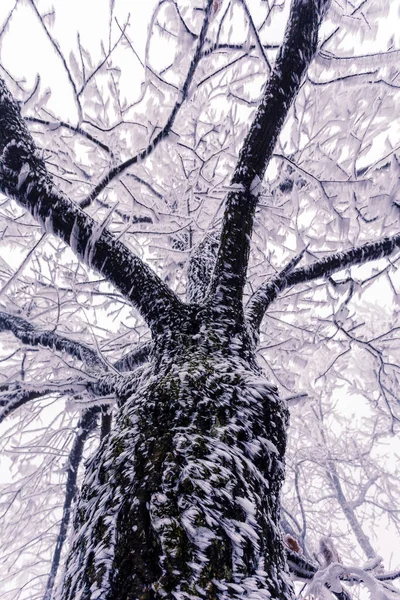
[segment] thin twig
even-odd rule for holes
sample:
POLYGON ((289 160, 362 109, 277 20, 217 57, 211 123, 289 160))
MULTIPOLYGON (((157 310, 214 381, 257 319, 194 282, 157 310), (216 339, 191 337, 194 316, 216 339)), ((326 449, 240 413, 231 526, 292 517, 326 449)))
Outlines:
POLYGON ((136 155, 114 167, 107 173, 94 189, 80 204, 81 209, 89 206, 92 202, 106 187, 110 182, 130 167, 141 162, 149 156, 163 139, 167 137, 171 130, 174 122, 179 111, 186 99, 198 64, 202 55, 202 49, 205 42, 209 21, 212 0, 208 0, 206 13, 194 56, 191 62, 185 81, 179 94, 179 96, 171 112, 166 124, 147 147, 136 155))

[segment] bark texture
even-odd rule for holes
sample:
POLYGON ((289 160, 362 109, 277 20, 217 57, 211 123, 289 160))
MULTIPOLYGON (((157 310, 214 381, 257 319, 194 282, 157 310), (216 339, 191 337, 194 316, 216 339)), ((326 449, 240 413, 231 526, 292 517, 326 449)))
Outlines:
POLYGON ((281 539, 279 495, 284 476, 284 456, 286 440, 287 410, 277 396, 276 388, 264 380, 254 362, 246 333, 233 339, 225 335, 223 328, 197 314, 185 331, 167 335, 158 340, 149 366, 136 381, 125 377, 119 388, 120 409, 114 428, 89 464, 75 518, 75 536, 66 569, 62 599, 145 600, 160 598, 242 598, 288 600, 293 597, 281 539))

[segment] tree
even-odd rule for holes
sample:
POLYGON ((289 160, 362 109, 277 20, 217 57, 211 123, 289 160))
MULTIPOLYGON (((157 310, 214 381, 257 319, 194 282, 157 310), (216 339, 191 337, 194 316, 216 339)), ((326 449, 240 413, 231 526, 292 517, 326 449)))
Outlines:
POLYGON ((312 582, 306 595, 352 598, 343 580, 363 582, 375 598, 399 597, 389 584, 400 573, 384 571, 368 531, 378 515, 398 526, 394 467, 382 465, 383 441, 398 430, 397 298, 396 252, 400 244, 396 187, 398 176, 395 115, 399 52, 389 38, 374 52, 347 53, 352 22, 367 29, 378 4, 363 0, 343 15, 328 12, 327 0, 293 0, 291 4, 206 1, 200 6, 161 0, 153 13, 144 62, 129 35, 129 20, 121 23, 111 2, 109 35, 97 63, 78 34, 68 58, 52 31, 55 14, 31 0, 24 7, 16 0, 1 29, 5 47, 15 21, 30 12, 64 72, 70 117, 55 112, 38 76, 32 90, 7 68, 7 52, 3 49, 0 97, 0 182, 4 248, 29 248, 28 254, 4 263, 0 329, 12 351, 3 349, 1 393, 3 447, 9 451, 28 432, 28 445, 44 455, 19 466, 24 478, 8 485, 2 510, 7 569, 20 580, 15 589, 4 574, 7 597, 44 597, 48 599, 255 598, 293 599, 296 595, 289 575, 312 582), (122 52, 142 64, 145 82, 136 103, 126 97, 122 52), (364 416, 340 426, 339 389, 357 402, 365 395, 364 416), (372 312, 365 298, 374 294, 376 281, 385 281, 385 303, 372 312), (291 443, 287 459, 287 488, 281 509, 289 406, 292 410, 291 443), (89 441, 90 458, 77 494, 84 448, 89 441), (347 566, 353 556, 360 562, 355 543, 369 561, 364 568, 347 566), (346 564, 342 566, 334 539, 342 535, 346 564), (283 8, 287 23, 284 35, 275 43, 283 8), (40 521, 40 534, 26 525, 35 514, 40 521), (55 542, 48 578, 42 572, 55 542), (57 505, 60 484, 66 489, 63 507, 57 505), (274 382, 265 379, 260 361, 264 362, 274 382), (44 424, 46 430, 35 433, 44 410, 44 424), (333 531, 326 515, 338 515, 333 531), (58 568, 65 553, 65 573, 58 568), (61 522, 55 539, 55 518, 61 522))

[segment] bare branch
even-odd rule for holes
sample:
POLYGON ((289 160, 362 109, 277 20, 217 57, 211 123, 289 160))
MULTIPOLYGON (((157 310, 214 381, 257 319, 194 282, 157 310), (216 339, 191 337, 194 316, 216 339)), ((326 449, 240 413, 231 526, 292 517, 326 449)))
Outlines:
POLYGON ((256 42, 259 51, 263 59, 267 66, 269 73, 271 70, 271 66, 268 59, 263 46, 259 37, 259 34, 256 27, 249 9, 247 5, 246 0, 240 0, 246 15, 249 21, 249 24, 256 42))
POLYGON ((72 132, 77 133, 84 137, 108 153, 111 153, 110 148, 105 144, 96 138, 79 126, 74 126, 64 121, 50 122, 52 121, 30 116, 26 116, 28 117, 24 117, 25 121, 26 121, 43 125, 50 126, 53 131, 60 127, 67 129, 72 132))
POLYGON ((34 0, 28 0, 32 7, 44 30, 46 35, 54 49, 57 54, 61 60, 70 83, 74 93, 74 98, 78 111, 79 121, 83 120, 82 119, 82 109, 80 104, 78 92, 77 87, 67 63, 65 58, 57 42, 51 35, 44 21, 42 16, 39 12, 35 4, 34 0))
POLYGON ((17 7, 19 0, 16 0, 14 5, 10 12, 9 13, 0 31, 0 38, 1 38, 3 34, 4 34, 8 27, 15 10, 17 7))

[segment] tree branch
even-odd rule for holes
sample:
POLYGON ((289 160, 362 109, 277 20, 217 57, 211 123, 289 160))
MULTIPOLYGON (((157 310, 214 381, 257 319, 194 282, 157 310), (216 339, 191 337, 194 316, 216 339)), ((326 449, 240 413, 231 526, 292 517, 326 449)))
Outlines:
POLYGON ((4 384, 0 385, 0 424, 13 412, 22 406, 35 399, 49 395, 71 393, 83 392, 89 383, 82 381, 74 384, 70 382, 59 384, 52 382, 46 382, 39 386, 23 382, 16 382, 9 384, 4 384))
POLYGON ((246 0, 239 0, 242 5, 245 13, 249 21, 249 25, 254 37, 256 42, 256 46, 257 46, 262 58, 266 64, 269 72, 271 71, 271 66, 260 39, 259 34, 256 27, 254 22, 250 11, 247 5, 246 0))
POLYGON ((268 307, 277 297, 283 291, 287 288, 299 284, 309 282, 313 280, 329 276, 347 267, 362 264, 389 256, 396 250, 400 248, 400 233, 390 237, 386 237, 379 241, 370 243, 325 257, 307 266, 294 270, 288 274, 283 271, 271 280, 260 286, 250 300, 246 310, 246 315, 251 326, 257 331, 268 307))
POLYGON ((0 332, 9 331, 18 339, 25 344, 33 346, 40 346, 54 350, 65 352, 70 356, 77 358, 90 367, 104 367, 104 363, 95 351, 86 345, 69 339, 54 332, 46 330, 40 330, 24 319, 15 315, 0 311, 0 332))
POLYGON ((147 342, 140 345, 132 351, 127 354, 117 361, 113 365, 116 370, 122 373, 123 372, 132 371, 144 363, 149 360, 150 355, 153 345, 151 342, 147 342))
POLYGON ((8 90, 3 80, 0 78, 0 190, 26 208, 45 230, 59 237, 88 265, 99 272, 123 294, 139 311, 153 332, 163 331, 165 321, 169 319, 172 312, 179 313, 182 305, 177 297, 156 274, 126 247, 123 243, 116 239, 105 229, 105 225, 98 224, 59 190, 55 186, 50 176, 20 113, 19 106, 8 90))
POLYGON ((77 425, 77 430, 75 439, 69 454, 65 497, 64 501, 63 510, 59 531, 53 555, 52 563, 47 583, 43 600, 51 600, 52 594, 57 573, 59 567, 62 550, 66 538, 71 515, 71 507, 77 491, 77 480, 79 467, 82 461, 84 446, 90 434, 97 427, 97 415, 101 407, 92 407, 83 413, 77 425))
MULTIPOLYGON (((318 570, 318 567, 303 556, 289 549, 285 548, 287 560, 290 572, 301 580, 311 581, 318 570)), ((340 600, 351 600, 351 598, 345 589, 341 592, 333 592, 330 590, 333 595, 340 600)))
POLYGON ((237 315, 241 308, 249 254, 250 239, 253 227, 254 216, 263 177, 290 107, 300 87, 305 73, 317 49, 317 39, 319 26, 328 0, 293 0, 284 39, 282 44, 271 76, 265 87, 263 96, 241 151, 232 180, 232 189, 227 196, 219 251, 210 288, 210 301, 230 310, 234 310, 237 315))
POLYGON ((110 148, 105 144, 96 138, 79 126, 74 126, 64 121, 52 121, 39 118, 31 116, 24 117, 25 121, 31 122, 37 124, 48 126, 50 127, 52 131, 59 128, 64 128, 72 132, 80 135, 104 150, 107 154, 112 154, 110 148))
POLYGON ((179 93, 178 98, 171 112, 166 124, 147 147, 136 155, 114 167, 109 171, 95 187, 92 191, 80 204, 81 209, 89 206, 92 202, 105 188, 110 182, 133 165, 142 161, 151 154, 161 141, 167 137, 171 130, 180 109, 186 99, 198 64, 202 56, 202 50, 206 39, 206 35, 209 23, 211 8, 213 0, 208 0, 202 27, 198 40, 194 56, 192 60, 184 83, 179 93))

